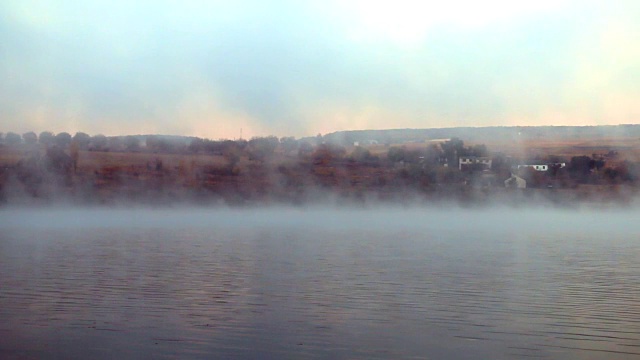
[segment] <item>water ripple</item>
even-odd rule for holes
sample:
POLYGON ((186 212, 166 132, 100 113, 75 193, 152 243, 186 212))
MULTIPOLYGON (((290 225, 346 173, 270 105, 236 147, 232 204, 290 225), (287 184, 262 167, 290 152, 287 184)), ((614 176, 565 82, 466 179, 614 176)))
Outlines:
POLYGON ((640 243, 623 236, 606 240, 580 233, 567 240, 566 234, 535 235, 460 232, 428 234, 408 230, 364 231, 345 229, 302 231, 285 227, 258 228, 101 228, 79 231, 72 229, 10 229, 0 239, 0 358, 8 358, 188 358, 216 357, 223 358, 496 358, 624 359, 640 355, 640 267, 640 243))

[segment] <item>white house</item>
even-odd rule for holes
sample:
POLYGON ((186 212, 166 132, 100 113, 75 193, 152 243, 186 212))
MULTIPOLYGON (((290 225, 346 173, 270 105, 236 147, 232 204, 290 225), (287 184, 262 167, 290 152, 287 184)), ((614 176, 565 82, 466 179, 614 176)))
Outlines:
POLYGON ((517 169, 520 170, 526 168, 531 168, 537 171, 545 172, 548 171, 548 167, 550 167, 546 164, 534 164, 530 165, 528 164, 524 164, 522 165, 517 165, 517 169))
POLYGON ((526 180, 512 173, 511 177, 504 181, 505 187, 509 188, 513 188, 522 189, 526 188, 526 180))
POLYGON ((537 164, 525 164, 517 165, 517 169, 520 170, 526 168, 532 168, 532 169, 537 171, 544 172, 548 171, 550 167, 554 167, 563 168, 566 166, 566 163, 550 163, 544 164, 541 163, 537 164))
POLYGON ((469 156, 465 157, 460 157, 459 160, 459 170, 462 170, 464 166, 468 166, 478 164, 482 164, 484 169, 491 169, 492 164, 492 160, 491 159, 487 157, 482 157, 469 156))

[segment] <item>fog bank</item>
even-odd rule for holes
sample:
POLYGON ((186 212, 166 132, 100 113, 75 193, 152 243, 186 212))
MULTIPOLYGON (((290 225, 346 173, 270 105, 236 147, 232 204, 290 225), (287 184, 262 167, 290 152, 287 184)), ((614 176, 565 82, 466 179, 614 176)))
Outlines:
POLYGON ((357 230, 389 233, 424 232, 425 236, 445 232, 492 232, 541 236, 549 233, 588 234, 596 233, 609 236, 636 234, 640 229, 637 221, 640 209, 606 210, 531 208, 518 209, 502 207, 474 209, 453 207, 444 208, 428 207, 391 207, 370 209, 338 208, 311 208, 271 207, 258 209, 215 209, 193 208, 169 209, 109 209, 87 208, 44 209, 4 209, 0 211, 0 229, 7 231, 13 229, 72 229, 83 230, 99 228, 112 228, 173 229, 208 228, 213 230, 253 229, 257 231, 284 228, 303 231, 350 231, 357 230))

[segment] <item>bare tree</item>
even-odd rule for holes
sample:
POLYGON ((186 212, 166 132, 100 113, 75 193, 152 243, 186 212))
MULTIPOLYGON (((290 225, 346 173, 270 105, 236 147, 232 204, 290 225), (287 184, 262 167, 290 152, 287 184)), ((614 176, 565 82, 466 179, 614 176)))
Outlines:
POLYGON ((55 137, 55 143, 62 148, 66 148, 71 142, 72 138, 70 134, 66 132, 61 132, 63 133, 58 133, 55 137))
POLYGON ((38 138, 39 138, 39 142, 44 145, 51 145, 53 144, 55 139, 54 134, 50 131, 44 131, 42 132, 41 132, 38 138))
POLYGON ((31 145, 36 144, 38 140, 37 136, 34 131, 30 131, 23 134, 22 137, 25 143, 31 145))
POLYGON ((14 146, 20 144, 22 141, 22 139, 20 135, 16 133, 12 132, 8 132, 5 137, 5 143, 10 146, 14 146))

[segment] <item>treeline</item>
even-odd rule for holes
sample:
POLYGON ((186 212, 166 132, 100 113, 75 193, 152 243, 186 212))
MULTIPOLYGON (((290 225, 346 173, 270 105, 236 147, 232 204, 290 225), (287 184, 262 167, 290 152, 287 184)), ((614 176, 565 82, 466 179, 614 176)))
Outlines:
POLYGON ((72 144, 82 150, 99 151, 136 151, 140 150, 142 141, 139 136, 116 136, 110 137, 100 134, 92 136, 83 132, 76 132, 73 136, 66 132, 55 134, 49 131, 44 131, 39 134, 31 131, 21 135, 13 132, 9 132, 5 134, 0 133, 0 145, 12 147, 23 145, 35 145, 39 144, 46 147, 53 146, 57 146, 65 149, 71 146, 72 144))
POLYGON ((249 140, 230 140, 226 139, 214 140, 195 137, 152 135, 107 136, 100 134, 92 136, 83 132, 77 132, 74 136, 66 132, 55 134, 49 131, 43 131, 39 135, 31 131, 21 135, 13 132, 0 133, 0 146, 13 147, 19 147, 23 145, 41 145, 45 147, 55 146, 65 149, 74 146, 81 150, 113 152, 138 152, 143 151, 157 153, 181 153, 222 155, 231 151, 248 151, 251 155, 259 158, 270 155, 278 148, 285 152, 297 151, 301 148, 306 152, 316 143, 304 140, 298 140, 293 137, 283 137, 279 138, 274 136, 260 137, 255 137, 249 140))

